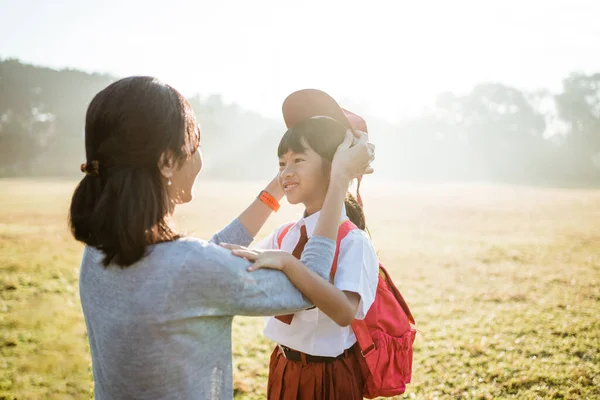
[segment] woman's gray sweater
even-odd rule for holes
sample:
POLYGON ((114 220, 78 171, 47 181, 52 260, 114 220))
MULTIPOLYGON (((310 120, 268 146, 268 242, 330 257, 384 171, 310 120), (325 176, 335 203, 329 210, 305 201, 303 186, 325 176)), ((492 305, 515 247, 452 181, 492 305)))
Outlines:
MULTIPOLYGON (((262 316, 284 314, 308 308, 311 304, 280 271, 263 269, 250 273, 246 271, 249 263, 217 245, 223 241, 248 246, 253 239, 237 219, 206 242, 192 237, 149 246, 147 256, 131 266, 123 269, 116 266, 102 266, 103 253, 86 245, 82 261, 80 276, 80 297, 87 327, 92 359, 95 398, 100 400, 137 399, 232 399, 232 374, 231 325, 234 315, 262 316)), ((311 237, 302 255, 302 262, 323 278, 328 279, 335 251, 335 241, 321 237, 311 237)))

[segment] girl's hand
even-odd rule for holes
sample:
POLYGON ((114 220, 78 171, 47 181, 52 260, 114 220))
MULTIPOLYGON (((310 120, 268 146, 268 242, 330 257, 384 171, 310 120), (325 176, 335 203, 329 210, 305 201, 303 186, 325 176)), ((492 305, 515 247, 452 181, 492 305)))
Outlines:
POLYGON ((246 269, 251 272, 261 268, 266 268, 284 271, 287 265, 297 259, 289 253, 279 250, 262 250, 250 249, 242 246, 224 243, 221 243, 220 246, 225 248, 231 250, 232 254, 238 257, 243 258, 253 263, 252 265, 246 269))
POLYGON ((281 187, 280 173, 278 172, 273 179, 268 185, 265 190, 274 198, 279 201, 283 198, 285 193, 284 192, 282 185, 281 187))
POLYGON ((359 131, 354 132, 347 130, 345 139, 338 147, 332 162, 332 178, 338 178, 347 180, 349 182, 359 176, 367 174, 372 174, 374 171, 370 164, 374 159, 374 145, 368 142, 367 134, 359 131))

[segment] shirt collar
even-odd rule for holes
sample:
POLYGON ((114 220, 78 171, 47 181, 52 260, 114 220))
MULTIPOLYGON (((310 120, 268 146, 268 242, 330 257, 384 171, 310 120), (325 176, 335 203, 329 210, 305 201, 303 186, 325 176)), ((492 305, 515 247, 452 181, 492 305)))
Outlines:
MULTIPOLYGON (((309 238, 312 237, 314 231, 321 211, 320 209, 319 211, 307 217, 304 217, 299 220, 297 224, 299 227, 306 224, 307 235, 309 238)), ((345 208, 343 205, 341 212, 340 218, 340 222, 348 219, 345 208)))

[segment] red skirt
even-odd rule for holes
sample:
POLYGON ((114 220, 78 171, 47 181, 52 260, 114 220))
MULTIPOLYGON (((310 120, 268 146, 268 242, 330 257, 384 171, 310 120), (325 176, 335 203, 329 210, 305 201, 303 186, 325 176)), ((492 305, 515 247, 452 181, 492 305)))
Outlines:
POLYGON ((270 360, 267 394, 268 400, 363 400, 363 379, 358 358, 360 352, 356 344, 354 350, 345 357, 328 362, 314 362, 292 361, 288 360, 277 345, 272 353, 270 360))

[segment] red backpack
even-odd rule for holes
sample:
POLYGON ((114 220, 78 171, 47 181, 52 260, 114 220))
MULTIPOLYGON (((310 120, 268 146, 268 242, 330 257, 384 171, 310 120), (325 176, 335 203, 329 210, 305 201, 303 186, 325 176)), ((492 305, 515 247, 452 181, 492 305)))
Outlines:
MULTIPOLYGON (((393 282, 383 266, 379 263, 379 272, 376 296, 364 320, 354 320, 351 325, 358 342, 361 354, 359 358, 365 383, 363 396, 367 398, 388 397, 405 393, 406 384, 411 382, 413 353, 413 343, 416 335, 415 322, 407 304, 393 282)), ((331 282, 335 275, 341 242, 351 230, 359 228, 350 221, 346 220, 340 226, 337 238, 337 245, 331 273, 331 282)), ((278 238, 278 244, 280 249, 283 238, 294 224, 290 224, 283 229, 278 238)))

